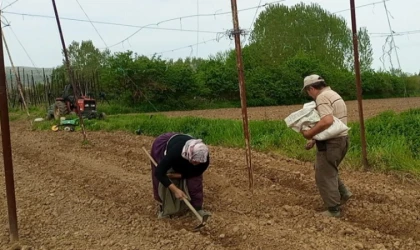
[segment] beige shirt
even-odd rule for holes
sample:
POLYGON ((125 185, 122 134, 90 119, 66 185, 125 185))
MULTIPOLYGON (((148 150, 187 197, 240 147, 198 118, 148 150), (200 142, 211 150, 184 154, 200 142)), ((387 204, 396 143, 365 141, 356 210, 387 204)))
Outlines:
MULTIPOLYGON (((347 125, 347 108, 345 103, 341 96, 329 87, 324 87, 314 101, 316 102, 316 108, 321 118, 327 115, 332 115, 340 119, 343 123, 347 125)), ((345 136, 349 133, 346 131, 336 136, 338 137, 345 136)))

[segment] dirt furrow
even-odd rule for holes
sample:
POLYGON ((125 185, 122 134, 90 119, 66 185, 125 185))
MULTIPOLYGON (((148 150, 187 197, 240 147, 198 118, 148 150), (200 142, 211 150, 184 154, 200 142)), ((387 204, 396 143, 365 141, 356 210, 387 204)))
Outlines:
MULTIPOLYGON (((116 133, 94 132, 88 133, 91 144, 81 145, 81 133, 61 133, 29 131, 21 124, 13 124, 12 134, 20 231, 22 239, 38 249, 43 246, 47 249, 288 249, 409 249, 420 248, 420 229, 419 214, 420 182, 402 183, 398 178, 378 173, 343 171, 343 178, 355 194, 355 198, 344 208, 343 217, 339 219, 324 218, 318 214, 322 204, 315 185, 311 164, 306 164, 279 156, 254 152, 254 192, 248 191, 248 179, 243 150, 211 146, 212 163, 204 178, 205 194, 205 207, 214 214, 207 227, 196 233, 189 231, 198 223, 191 214, 171 219, 156 220, 156 205, 152 199, 149 161, 140 148, 150 148, 153 138, 133 135, 121 132, 116 133)), ((0 240, 1 249, 10 245, 8 241, 6 203, 1 199, 0 219, 5 229, 1 231, 0 240)), ((4 191, 4 182, 0 182, 0 189, 4 191)))

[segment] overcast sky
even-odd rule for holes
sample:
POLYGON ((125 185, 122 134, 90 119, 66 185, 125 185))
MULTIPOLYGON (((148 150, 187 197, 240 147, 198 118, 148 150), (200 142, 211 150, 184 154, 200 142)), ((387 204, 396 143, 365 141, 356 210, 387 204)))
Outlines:
MULTIPOLYGON (((92 40, 96 47, 103 48, 109 46, 112 52, 131 50, 139 54, 149 55, 166 51, 160 55, 164 58, 184 58, 190 56, 206 57, 219 51, 223 51, 234 47, 234 43, 226 37, 221 37, 217 33, 232 29, 232 14, 219 14, 231 11, 230 0, 84 0, 78 0, 90 19, 94 21, 111 22, 137 26, 151 25, 149 27, 158 29, 143 29, 124 42, 114 46, 138 30, 138 28, 101 24, 95 24, 100 36, 95 30, 91 23, 66 20, 61 20, 62 27, 67 46, 72 41, 92 40), (197 11, 201 14, 217 13, 217 16, 206 16, 178 19, 182 16, 196 15, 197 11), (175 17, 173 21, 152 25, 175 17), (204 31, 197 34, 196 30, 204 31), (179 30, 165 30, 166 28, 179 30), (182 29, 191 31, 178 31, 182 29)), ((15 66, 54 67, 62 63, 61 44, 55 19, 51 18, 24 16, 17 13, 55 17, 51 0, 8 0, 2 2, 2 8, 12 4, 4 10, 4 16, 12 26, 3 29, 11 52, 15 66), (17 39, 17 37, 26 49, 27 55, 17 39)), ((420 71, 420 64, 418 59, 420 55, 420 0, 388 0, 386 4, 390 15, 391 29, 399 35, 395 37, 400 64, 403 71, 412 73, 420 71)), ((385 67, 380 59, 383 54, 383 46, 390 31, 384 6, 379 0, 356 0, 356 6, 378 3, 357 9, 357 27, 366 27, 370 33, 374 52, 374 69, 385 67)), ((239 22, 242 29, 249 29, 253 22, 256 11, 261 12, 264 8, 250 8, 276 0, 238 0, 238 9, 248 9, 239 12, 239 22)), ((314 2, 331 12, 337 12, 346 19, 350 28, 351 23, 349 7, 349 0, 324 0, 306 1, 286 0, 282 3, 290 6, 300 2, 308 3, 314 2)), ((76 0, 56 0, 58 10, 61 18, 87 19, 76 0)), ((392 64, 398 68, 397 54, 391 53, 392 64)), ((391 66, 390 57, 385 57, 386 70, 391 66)), ((10 65, 9 58, 5 58, 6 65, 10 65)))

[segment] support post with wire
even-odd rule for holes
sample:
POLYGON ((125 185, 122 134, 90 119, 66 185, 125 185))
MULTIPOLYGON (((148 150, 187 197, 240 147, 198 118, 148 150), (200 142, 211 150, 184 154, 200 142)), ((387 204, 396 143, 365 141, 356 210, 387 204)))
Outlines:
POLYGON ((235 42, 236 56, 237 62, 237 66, 240 92, 241 106, 243 125, 246 149, 246 161, 248 169, 249 181, 249 188, 253 191, 253 171, 251 159, 250 138, 248 122, 247 110, 246 93, 244 70, 242 58, 242 51, 241 47, 240 36, 243 31, 239 29, 238 13, 237 4, 236 0, 231 0, 232 15, 234 28, 230 35, 234 35, 235 42))
MULTIPOLYGON (((2 39, 11 64, 13 72, 14 72, 16 78, 17 88, 20 96, 22 100, 22 103, 24 107, 27 114, 28 119, 30 119, 30 115, 26 101, 24 96, 22 83, 21 82, 18 72, 17 72, 12 59, 7 43, 3 31, 2 33, 2 39)), ((30 122, 31 124, 31 121, 30 122)))
POLYGON ((358 106, 359 115, 360 129, 361 140, 362 150, 362 163, 365 168, 368 168, 367 152, 366 147, 366 142, 365 131, 363 111, 362 96, 361 78, 360 69, 359 57, 358 44, 358 38, 356 21, 355 4, 355 0, 350 0, 351 13, 352 31, 354 57, 354 61, 356 81, 357 90, 358 106))
MULTIPOLYGON (((10 236, 11 242, 19 241, 17 212, 16 203, 14 177, 12 154, 12 149, 10 135, 9 113, 8 108, 8 100, 6 90, 6 74, 5 70, 4 59, 3 46, 2 39, 0 39, 0 107, 1 135, 2 141, 4 168, 5 175, 6 193, 7 204, 8 210, 9 224, 10 236)), ((0 33, 3 34, 3 30, 0 26, 0 33)))
MULTIPOLYGON (((75 97, 76 103, 79 98, 79 94, 78 89, 75 83, 75 80, 74 75, 72 71, 69 59, 66 46, 64 39, 62 30, 56 5, 55 0, 52 0, 52 2, 59 31, 61 41, 65 58, 67 71, 69 76, 69 78, 73 88, 73 92, 75 97)), ((84 125, 83 118, 78 105, 75 105, 77 110, 78 115, 80 120, 80 125, 82 130, 83 136, 84 141, 87 141, 87 136, 84 125)))

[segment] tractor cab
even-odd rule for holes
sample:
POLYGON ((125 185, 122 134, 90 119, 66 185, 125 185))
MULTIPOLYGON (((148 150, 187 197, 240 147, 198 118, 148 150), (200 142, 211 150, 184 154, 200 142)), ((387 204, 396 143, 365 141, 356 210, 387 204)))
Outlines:
POLYGON ((99 118, 101 117, 96 117, 102 115, 97 113, 96 102, 96 100, 88 97, 86 96, 82 96, 77 100, 77 104, 82 115, 83 116, 89 119, 92 119, 99 118))
POLYGON ((57 120, 62 116, 66 115, 70 113, 74 113, 78 114, 79 109, 82 117, 89 119, 105 119, 105 113, 98 113, 96 107, 96 100, 88 96, 82 96, 76 101, 73 92, 73 88, 71 84, 66 84, 61 97, 57 97, 54 104, 50 108, 47 115, 49 119, 53 118, 57 120))

